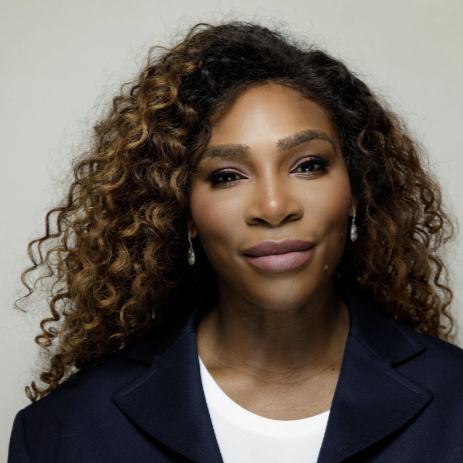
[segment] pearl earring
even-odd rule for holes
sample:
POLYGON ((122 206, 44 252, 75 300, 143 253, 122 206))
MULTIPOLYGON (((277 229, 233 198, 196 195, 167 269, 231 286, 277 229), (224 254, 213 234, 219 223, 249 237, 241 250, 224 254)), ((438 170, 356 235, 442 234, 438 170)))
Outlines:
POLYGON ((191 232, 189 229, 188 234, 188 238, 189 246, 187 258, 189 264, 192 265, 195 263, 195 255, 191 238, 191 232))
POLYGON ((355 223, 356 215, 356 211, 354 207, 353 210, 353 215, 351 227, 350 232, 350 238, 352 242, 355 242, 358 236, 357 227, 355 223))

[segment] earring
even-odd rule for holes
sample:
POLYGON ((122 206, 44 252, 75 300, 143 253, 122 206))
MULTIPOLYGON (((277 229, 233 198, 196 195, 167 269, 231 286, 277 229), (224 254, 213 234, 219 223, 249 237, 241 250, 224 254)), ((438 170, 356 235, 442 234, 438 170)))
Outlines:
POLYGON ((188 238, 189 246, 187 258, 189 264, 192 265, 195 263, 195 255, 191 238, 191 231, 188 231, 188 238))
POLYGON ((353 215, 351 227, 350 232, 350 238, 352 242, 355 242, 358 236, 357 228, 355 223, 356 213, 356 211, 354 207, 353 210, 353 215))

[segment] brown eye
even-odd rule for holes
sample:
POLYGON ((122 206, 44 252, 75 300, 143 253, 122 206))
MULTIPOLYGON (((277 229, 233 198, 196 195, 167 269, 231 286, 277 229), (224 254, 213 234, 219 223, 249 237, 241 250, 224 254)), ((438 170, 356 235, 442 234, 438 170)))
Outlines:
POLYGON ((330 165, 328 160, 321 158, 313 158, 305 160, 298 165, 292 172, 295 173, 308 173, 316 171, 321 171, 325 170, 330 165))
POLYGON ((221 172, 212 173, 209 177, 209 181, 214 185, 230 183, 240 180, 244 178, 242 175, 237 172, 233 171, 219 171, 221 172))
POLYGON ((300 173, 304 173, 314 171, 322 168, 321 164, 313 161, 306 161, 302 163, 296 168, 295 172, 300 173))

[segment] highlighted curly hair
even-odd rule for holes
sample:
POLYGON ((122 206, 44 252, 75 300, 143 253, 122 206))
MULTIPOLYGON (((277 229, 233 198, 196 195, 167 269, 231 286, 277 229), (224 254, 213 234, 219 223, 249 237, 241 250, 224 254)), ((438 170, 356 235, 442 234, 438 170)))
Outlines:
POLYGON ((126 346, 142 335, 177 322, 188 301, 203 295, 215 298, 215 274, 203 252, 193 270, 187 268, 186 221, 189 216, 189 180, 193 170, 192 155, 209 140, 211 115, 223 110, 247 87, 271 82, 285 85, 325 107, 338 131, 353 191, 359 206, 357 217, 359 238, 355 243, 347 242, 339 272, 342 280, 371 294, 386 313, 420 332, 449 340, 454 323, 448 309, 453 294, 448 285, 447 269, 441 256, 442 246, 453 237, 454 227, 442 203, 440 188, 427 168, 426 159, 419 146, 409 135, 405 126, 344 64, 316 47, 302 45, 284 34, 255 24, 233 22, 220 25, 197 24, 173 49, 152 48, 147 63, 135 82, 124 85, 104 118, 96 125, 91 149, 74 163, 74 178, 65 201, 47 214, 45 236, 30 242, 28 250, 33 265, 23 273, 22 279, 31 296, 38 281, 50 278, 50 316, 40 321, 41 333, 35 341, 47 352, 49 363, 40 376, 42 386, 32 382, 25 391, 32 402, 48 394, 62 382, 126 346), (47 270, 32 283, 27 282, 30 273, 42 269, 47 270))

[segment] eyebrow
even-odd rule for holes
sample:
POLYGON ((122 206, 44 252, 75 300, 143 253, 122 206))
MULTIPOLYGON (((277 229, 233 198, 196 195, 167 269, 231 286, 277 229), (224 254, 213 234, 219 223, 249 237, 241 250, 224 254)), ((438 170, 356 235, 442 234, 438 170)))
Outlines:
POLYGON ((242 144, 226 144, 222 145, 218 145, 210 147, 204 150, 201 154, 197 162, 207 158, 218 157, 240 158, 244 158, 250 156, 250 147, 246 145, 242 144))
MULTIPOLYGON (((331 144, 336 155, 337 153, 335 142, 324 132, 315 130, 307 130, 284 137, 276 142, 278 151, 288 150, 303 143, 315 140, 325 141, 331 144)), ((201 160, 214 157, 241 158, 249 157, 251 149, 248 145, 240 144, 225 144, 209 147, 203 151, 198 158, 195 164, 197 166, 201 160)))
POLYGON ((316 130, 307 130, 290 135, 281 139, 277 143, 277 147, 279 151, 288 150, 300 144, 314 140, 319 140, 324 141, 330 143, 336 155, 337 151, 335 143, 332 138, 331 138, 324 132, 316 130))

